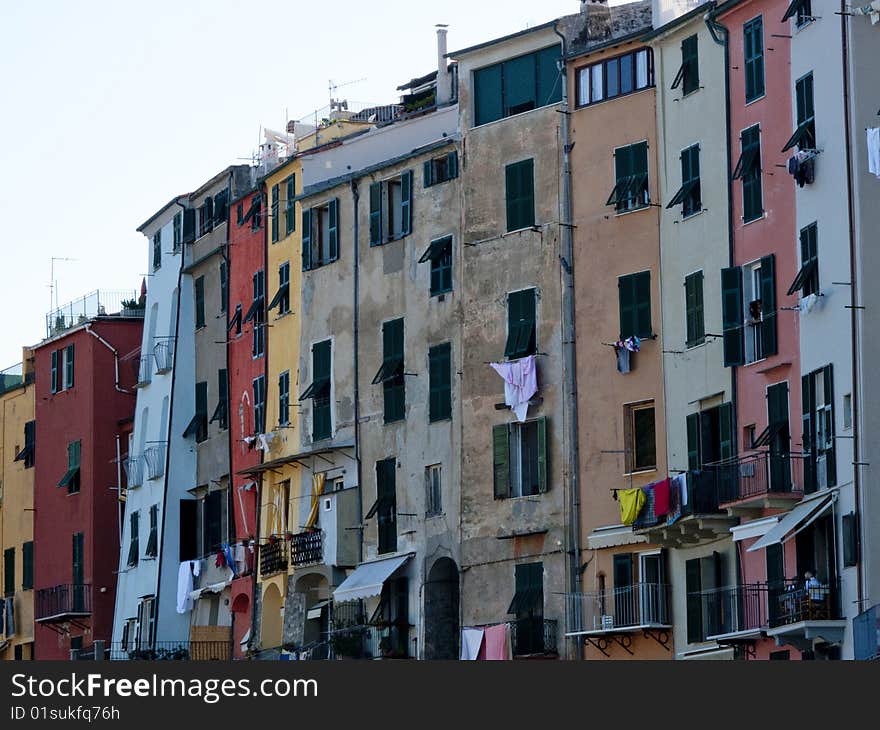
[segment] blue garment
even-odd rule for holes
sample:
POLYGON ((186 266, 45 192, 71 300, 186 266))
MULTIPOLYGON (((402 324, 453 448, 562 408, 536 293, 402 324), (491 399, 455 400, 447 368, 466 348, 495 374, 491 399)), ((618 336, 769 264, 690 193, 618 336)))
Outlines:
POLYGON ((222 544, 222 551, 228 567, 232 570, 234 575, 237 575, 233 553, 231 546, 228 544, 222 544))

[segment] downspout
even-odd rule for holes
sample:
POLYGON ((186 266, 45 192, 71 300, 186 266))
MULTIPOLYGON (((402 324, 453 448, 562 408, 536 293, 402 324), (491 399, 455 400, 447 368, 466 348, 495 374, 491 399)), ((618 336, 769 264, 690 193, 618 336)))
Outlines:
MULTIPOLYGON (((568 84, 566 65, 568 46, 566 36, 559 30, 558 21, 554 24, 554 32, 562 40, 562 57, 559 68, 562 86, 561 105, 563 156, 562 223, 562 245, 561 272, 563 283, 562 299, 563 303, 563 323, 562 340, 564 381, 567 392, 568 436, 570 443, 570 455, 567 467, 569 472, 571 512, 570 521, 570 547, 569 551, 570 571, 569 591, 573 596, 580 592, 580 566, 581 562, 580 533, 579 464, 578 401, 576 368, 573 240, 571 178, 571 149, 570 138, 568 84)), ((566 620, 572 624, 569 628, 580 628, 579 602, 572 598, 570 611, 566 605, 566 620)), ((576 641, 571 641, 568 654, 577 659, 582 659, 582 652, 578 651, 576 641)))
MULTIPOLYGON (((848 12, 845 0, 841 0, 840 16, 841 28, 841 45, 843 76, 843 98, 847 176, 847 192, 851 281, 850 291, 851 295, 851 347, 852 369, 851 400, 852 406, 854 508, 858 519, 859 543, 863 546, 860 502, 861 480, 858 395, 859 383, 858 307, 857 267, 853 177, 854 172, 851 128, 849 56, 847 24, 848 12)), ((863 562, 860 558, 857 562, 857 586, 858 612, 862 612, 865 588, 864 584, 863 562)))
POLYGON ((358 544, 358 565, 363 561, 364 528, 363 523, 363 493, 360 430, 359 368, 359 250, 358 246, 359 236, 359 190, 357 180, 352 179, 351 188, 353 199, 353 260, 354 298, 353 321, 353 356, 354 378, 354 409, 355 431, 355 454, 357 469, 358 492, 357 503, 357 521, 359 537, 358 544))
MULTIPOLYGON (((225 393, 226 402, 228 471, 227 484, 227 515, 232 515, 232 539, 236 538, 235 519, 235 496, 241 496, 236 491, 233 483, 232 462, 232 434, 230 410, 229 385, 229 377, 230 367, 229 363, 230 345, 228 325, 229 311, 229 293, 231 281, 230 246, 231 217, 230 213, 234 179, 233 173, 230 171, 227 191, 226 242, 220 256, 225 265, 226 277, 226 291, 221 291, 221 301, 222 311, 227 315, 224 324, 224 341, 226 372, 225 393)), ((231 627, 230 636, 230 656, 235 657, 235 633, 236 613, 230 610, 231 627)), ((230 539, 229 525, 227 525, 227 540, 230 539)), ((235 576, 235 566, 230 566, 235 576)))
POLYGON ((122 388, 119 384, 119 364, 118 351, 106 340, 91 329, 91 325, 89 322, 84 328, 86 332, 94 337, 112 352, 114 356, 115 380, 115 390, 126 395, 136 396, 137 394, 122 388))

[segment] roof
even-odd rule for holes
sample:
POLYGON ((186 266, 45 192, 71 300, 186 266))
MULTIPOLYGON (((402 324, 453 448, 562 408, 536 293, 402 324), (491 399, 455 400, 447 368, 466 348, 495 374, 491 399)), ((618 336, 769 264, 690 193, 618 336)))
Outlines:
POLYGON ((426 84, 437 79, 438 72, 435 70, 428 74, 419 78, 415 78, 404 84, 397 87, 398 91, 406 90, 418 87, 426 84))
POLYGON ((479 44, 446 54, 446 58, 456 58, 506 42, 513 39, 544 30, 552 28, 556 25, 558 19, 554 19, 543 24, 529 28, 479 44))
POLYGON ((251 476, 257 475, 276 468, 294 463, 306 458, 325 455, 336 452, 341 450, 354 448, 355 444, 352 442, 346 442, 336 445, 328 446, 299 453, 299 454, 283 457, 252 467, 237 472, 238 475, 251 476))
POLYGON ((156 212, 136 229, 137 231, 142 233, 144 229, 157 219, 160 216, 169 208, 179 203, 178 201, 189 199, 190 193, 184 193, 173 198, 156 212))
POLYGON ((708 0, 681 16, 653 30, 642 37, 642 40, 647 41, 665 34, 691 21, 696 17, 701 17, 707 12, 715 8, 716 4, 715 0, 708 0))

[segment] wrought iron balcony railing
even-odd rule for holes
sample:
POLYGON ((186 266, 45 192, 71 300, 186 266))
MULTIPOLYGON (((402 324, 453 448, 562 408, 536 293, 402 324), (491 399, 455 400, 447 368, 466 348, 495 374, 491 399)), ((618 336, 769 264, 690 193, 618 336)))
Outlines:
POLYGON ((299 567, 323 563, 323 552, 324 534, 322 530, 312 530, 295 535, 290 539, 290 561, 293 566, 299 567))
POLYGON ((164 338, 157 341, 154 347, 154 356, 156 364, 156 374, 166 374, 172 370, 174 357, 174 338, 164 338))
POLYGON ((62 584, 48 588, 36 590, 35 599, 35 620, 43 621, 61 620, 68 617, 90 615, 92 610, 92 586, 85 584, 62 584))
POLYGON ((143 355, 140 357, 138 370, 136 387, 144 387, 150 384, 152 379, 152 373, 154 358, 152 355, 143 355))
POLYGON ((761 497, 777 495, 787 495, 798 496, 804 492, 804 458, 802 454, 779 454, 766 452, 706 466, 705 471, 712 473, 717 482, 720 501, 724 504, 761 497))
POLYGON ((689 632, 698 615, 699 619, 699 640, 703 641, 719 636, 749 632, 757 632, 768 625, 768 588, 766 584, 755 583, 708 590, 688 594, 687 599, 689 632))
POLYGON ((158 479, 164 475, 166 456, 166 444, 156 444, 145 449, 143 456, 143 462, 146 466, 146 476, 148 480, 158 479))
POLYGON ((282 540, 264 543, 259 546, 260 574, 266 576, 286 571, 288 567, 287 547, 282 540))
POLYGON ((769 625, 773 627, 812 621, 843 620, 845 617, 841 609, 839 578, 829 582, 821 583, 816 587, 806 588, 803 581, 794 582, 785 580, 784 584, 769 587, 770 610, 769 625))
POLYGON ((511 622, 511 642, 514 656, 557 655, 557 621, 543 618, 543 617, 517 619, 511 622))
POLYGON ((671 622, 670 597, 670 586, 665 584, 649 583, 636 583, 631 585, 604 591, 567 595, 569 623, 577 633, 604 633, 627 629, 670 627, 671 622))
POLYGON ((144 643, 140 644, 133 640, 129 642, 117 642, 97 643, 87 649, 80 651, 76 658, 82 660, 92 660, 96 658, 95 654, 103 649, 105 660, 120 661, 229 661, 231 657, 230 650, 230 643, 225 641, 208 641, 154 642, 151 646, 144 643))
POLYGON ((126 474, 127 488, 135 488, 143 485, 143 461, 141 457, 137 456, 128 456, 123 461, 123 466, 126 474))

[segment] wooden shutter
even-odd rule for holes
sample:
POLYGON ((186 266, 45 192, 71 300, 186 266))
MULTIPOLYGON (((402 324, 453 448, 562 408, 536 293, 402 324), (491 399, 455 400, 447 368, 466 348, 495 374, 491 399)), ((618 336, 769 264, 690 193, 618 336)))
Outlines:
POLYGON ((75 344, 71 344, 66 347, 65 360, 65 366, 64 385, 65 389, 73 387, 74 383, 75 344))
POLYGON ((369 196, 370 200, 370 246, 380 245, 382 241, 382 182, 371 183, 369 196))
POLYGON ((185 209, 183 212, 183 243, 191 243, 195 241, 196 233, 196 213, 195 209, 185 209))
POLYGON ((339 255, 338 230, 339 232, 339 201, 337 197, 329 202, 329 261, 334 261, 338 259, 339 255))
POLYGON ((520 163, 520 193, 521 197, 520 208, 520 219, 521 227, 533 226, 535 222, 534 170, 534 160, 531 159, 520 163))
POLYGON ((701 572, 701 560, 697 558, 686 561, 686 596, 687 614, 687 643, 698 643, 703 640, 702 619, 701 572))
POLYGON ((804 475, 804 492, 809 493, 815 491, 817 486, 816 470, 817 466, 816 458, 815 429, 814 415, 815 411, 815 395, 814 374, 802 376, 802 446, 805 456, 803 461, 804 475))
MULTIPOLYGON (((830 435, 829 442, 831 445, 825 449, 827 477, 827 486, 832 487, 837 486, 835 437, 836 427, 835 428, 834 408, 833 365, 829 365, 823 370, 825 400, 827 404, 831 404, 830 413, 830 435)), ((825 416, 824 412, 821 417, 825 416)))
POLYGON ((451 415, 451 345, 447 343, 429 349, 429 421, 433 422, 448 419, 451 415))
POLYGON ((538 458, 537 462, 538 472, 538 489, 539 493, 546 493, 549 487, 548 476, 548 459, 549 455, 548 451, 547 434, 547 421, 546 417, 542 417, 537 422, 537 432, 538 458))
POLYGON ((695 413, 687 416, 686 422, 687 430, 688 466, 689 471, 694 471, 700 469, 701 464, 700 453, 700 413, 695 413))
POLYGON ((536 106, 539 107, 557 103, 562 100, 562 86, 565 82, 565 77, 560 73, 557 63, 561 58, 561 47, 557 45, 545 49, 536 53, 537 79, 537 97, 536 106))
POLYGON ((642 338, 650 338, 653 334, 651 308, 651 293, 650 272, 641 272, 635 275, 634 284, 635 308, 635 324, 636 328, 634 334, 642 338))
POLYGON ((698 39, 696 35, 683 39, 681 46, 682 52, 682 63, 685 69, 682 91, 685 95, 690 93, 699 87, 698 48, 698 39))
POLYGON ((76 586, 84 585, 84 566, 83 562, 84 558, 84 536, 82 532, 73 534, 72 547, 72 584, 76 586))
POLYGON ((409 235, 412 231, 413 188, 413 174, 411 170, 406 170, 401 177, 401 203, 400 207, 401 223, 401 231, 403 236, 409 235))
POLYGON ((510 497, 510 468, 509 463, 510 455, 509 450, 510 428, 507 424, 493 426, 493 465, 494 499, 504 499, 510 497))
POLYGON ((302 214, 302 267, 303 271, 309 271, 311 268, 311 236, 312 228, 311 224, 312 212, 310 209, 303 209, 302 214))
POLYGON ((619 298, 620 334, 620 340, 624 340, 635 334, 637 329, 636 320, 635 281, 633 275, 629 275, 618 278, 619 298))
POLYGON ((428 160, 423 163, 423 184, 424 188, 429 188, 434 184, 433 177, 433 160, 428 160))
POLYGON ((296 220, 295 213, 295 204, 294 200, 296 196, 295 187, 295 175, 291 175, 286 182, 286 233, 289 234, 295 230, 295 224, 296 220))
POLYGON ((194 281, 195 291, 195 324, 197 330, 206 326, 205 316, 204 293, 204 277, 199 277, 194 281))
POLYGON ((505 170, 506 186, 506 204, 507 232, 520 229, 518 203, 520 196, 520 181, 519 172, 516 165, 508 165, 505 170))
POLYGON ((4 595, 11 596, 15 593, 15 548, 7 548, 4 552, 4 595))
POLYGON ((744 347, 742 289, 742 271, 740 267, 734 267, 721 270, 723 332, 724 348, 724 367, 738 366, 744 364, 745 358, 744 347))
POLYGON ((502 64, 497 64, 474 72, 474 126, 479 126, 499 119, 504 116, 502 85, 502 64))
POLYGON ((761 259, 760 277, 761 283, 761 294, 763 318, 762 329, 762 350, 765 357, 776 355, 778 350, 777 341, 777 329, 778 325, 775 275, 775 256, 771 255, 761 259))
POLYGON ((447 176, 450 180, 458 177, 458 155, 457 151, 454 151, 447 154, 447 176))
POLYGON ((735 428, 733 413, 733 407, 731 403, 725 403, 719 407, 720 459, 724 460, 732 458, 735 454, 735 444, 734 440, 735 428))
POLYGON ((842 517, 842 532, 843 554, 844 567, 852 567, 858 564, 859 560, 859 527, 857 515, 853 512, 842 517))
POLYGON ((271 239, 273 243, 279 241, 279 221, 280 223, 279 215, 280 207, 279 203, 280 193, 280 188, 279 184, 272 185, 271 193, 272 197, 271 212, 271 239))
POLYGON ((34 544, 31 540, 22 544, 22 582, 21 586, 23 590, 29 590, 33 588, 34 554, 34 544))
POLYGON ((57 393, 59 389, 58 385, 59 385, 58 381, 59 369, 58 356, 60 351, 54 349, 51 353, 51 393, 57 393))

